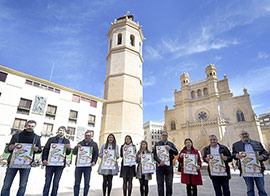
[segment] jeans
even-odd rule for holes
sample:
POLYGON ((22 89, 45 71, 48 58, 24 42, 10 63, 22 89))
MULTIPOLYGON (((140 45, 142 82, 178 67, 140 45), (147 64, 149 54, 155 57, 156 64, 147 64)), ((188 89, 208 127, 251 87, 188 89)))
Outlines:
POLYGON ((259 194, 259 196, 267 196, 267 194, 264 187, 264 177, 243 177, 245 181, 247 188, 247 196, 255 196, 254 187, 254 181, 255 181, 259 194))
POLYGON ((212 183, 215 191, 216 196, 222 196, 222 195, 226 196, 230 196, 229 181, 228 177, 226 176, 211 176, 212 183), (223 190, 223 195, 222 192, 222 188, 223 190))
POLYGON ((26 168, 28 169, 22 168, 10 168, 8 167, 6 171, 6 176, 5 174, 4 182, 2 187, 1 196, 9 196, 10 194, 10 189, 14 179, 17 173, 18 170, 20 174, 20 176, 19 189, 17 193, 17 196, 23 196, 26 190, 27 183, 29 175, 31 168, 26 168))
POLYGON ((79 196, 80 189, 80 185, 82 176, 83 173, 84 175, 84 194, 82 195, 87 196, 88 194, 88 193, 90 186, 90 177, 92 168, 90 167, 76 167, 75 172, 75 179, 74 192, 74 196, 79 196))
POLYGON ((45 183, 43 191, 43 196, 48 196, 49 194, 50 187, 53 175, 54 174, 53 186, 52 187, 51 196, 57 196, 58 186, 59 188, 59 183, 64 167, 62 166, 46 166, 45 181, 45 183))
POLYGON ((158 195, 160 196, 164 196, 164 181, 165 179, 166 187, 166 196, 172 196, 172 192, 173 176, 173 167, 172 165, 170 166, 161 166, 157 167, 156 172, 156 176, 158 188, 158 195))

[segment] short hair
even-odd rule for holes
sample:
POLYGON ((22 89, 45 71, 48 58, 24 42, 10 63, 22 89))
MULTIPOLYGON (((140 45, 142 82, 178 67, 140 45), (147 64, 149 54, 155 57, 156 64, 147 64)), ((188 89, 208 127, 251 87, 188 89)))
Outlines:
POLYGON ((168 133, 165 129, 164 131, 163 129, 162 134, 165 133, 168 135, 168 133))
POLYGON ((60 126, 57 131, 57 133, 60 129, 64 129, 65 132, 67 132, 67 130, 65 126, 60 126))
POLYGON ((216 135, 212 134, 213 135, 209 135, 209 138, 214 137, 216 139, 218 139, 216 135))
POLYGON ((88 130, 85 132, 85 134, 90 133, 92 137, 92 135, 91 133, 93 132, 89 130, 88 130))
POLYGON ((240 134, 244 132, 248 134, 249 134, 248 131, 244 130, 242 130, 241 129, 240 134))
POLYGON ((34 123, 36 125, 37 124, 35 120, 28 120, 26 124, 30 123, 34 123))

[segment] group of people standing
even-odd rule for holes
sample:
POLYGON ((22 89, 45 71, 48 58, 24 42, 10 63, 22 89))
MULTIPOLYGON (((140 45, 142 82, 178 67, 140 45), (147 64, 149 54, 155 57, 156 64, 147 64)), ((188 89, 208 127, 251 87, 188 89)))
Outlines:
MULTIPOLYGON (((87 196, 90 188, 90 179, 92 167, 96 165, 98 157, 102 158, 97 172, 104 177, 102 187, 103 196, 110 196, 112 187, 113 176, 118 175, 119 171, 119 167, 116 160, 115 165, 112 169, 104 169, 102 165, 104 157, 108 150, 113 150, 117 159, 122 156, 120 172, 120 177, 123 178, 123 196, 131 196, 133 177, 139 178, 140 186, 140 195, 147 196, 149 192, 148 181, 152 179, 152 173, 143 173, 142 158, 145 154, 152 153, 156 164, 156 177, 159 196, 173 196, 173 161, 178 154, 179 167, 181 174, 181 183, 186 184, 187 196, 194 196, 198 195, 197 185, 203 185, 200 170, 202 163, 199 151, 193 147, 193 141, 189 138, 185 139, 183 148, 179 154, 174 144, 168 140, 168 132, 162 131, 162 139, 156 143, 152 151, 148 150, 148 145, 146 141, 141 141, 139 150, 136 153, 136 148, 132 141, 132 137, 128 135, 125 137, 123 146, 121 144, 120 153, 114 134, 109 134, 107 138, 106 143, 102 145, 99 152, 97 143, 92 140, 90 132, 86 131, 84 136, 84 140, 80 141, 74 148, 72 154, 77 155, 80 148, 85 146, 92 148, 92 157, 90 165, 83 167, 76 167, 75 170, 74 196, 78 196, 80 191, 80 186, 82 175, 84 176, 84 191, 83 195, 87 196), (184 172, 184 157, 190 154, 195 154, 197 158, 196 174, 188 174, 184 172), (136 157, 137 169, 135 164, 128 165, 124 164, 124 149, 132 146, 135 151, 136 157), (161 159, 157 150, 160 147, 164 147, 168 153, 168 157, 167 161, 161 159), (166 188, 165 192, 164 183, 166 188)), ((231 153, 227 147, 218 143, 218 138, 214 135, 209 135, 209 141, 210 145, 205 147, 202 152, 202 157, 205 162, 209 163, 211 155, 217 154, 221 155, 226 167, 226 176, 212 176, 208 165, 209 175, 213 185, 216 196, 230 196, 229 179, 231 178, 229 164, 234 159, 240 161, 242 154, 239 152, 258 152, 258 156, 262 169, 262 177, 244 177, 247 188, 247 196, 254 196, 254 182, 255 182, 260 196, 267 196, 264 186, 264 179, 263 175, 264 169, 263 161, 267 160, 269 155, 259 141, 251 140, 247 131, 241 131, 240 136, 241 140, 233 144, 233 152, 231 153)), ((46 165, 45 178, 45 182, 43 190, 43 195, 48 196, 52 180, 52 187, 51 196, 56 196, 57 194, 59 183, 65 164, 61 166, 49 166, 48 160, 51 144, 65 144, 65 154, 69 155, 71 151, 70 141, 65 136, 66 128, 62 125, 58 130, 56 136, 49 138, 43 149, 42 158, 43 165, 46 165)), ((34 145, 33 154, 42 152, 40 137, 33 132, 36 125, 36 121, 28 120, 25 130, 12 136, 11 140, 5 150, 7 152, 12 153, 15 148, 15 143, 28 143, 34 145)), ((12 168, 8 166, 2 187, 1 196, 9 196, 12 183, 18 171, 20 172, 20 182, 17 196, 23 196, 25 192, 28 178, 31 168, 12 168)), ((237 166, 241 169, 241 163, 237 166)), ((7 161, 10 162, 11 155, 7 161)))

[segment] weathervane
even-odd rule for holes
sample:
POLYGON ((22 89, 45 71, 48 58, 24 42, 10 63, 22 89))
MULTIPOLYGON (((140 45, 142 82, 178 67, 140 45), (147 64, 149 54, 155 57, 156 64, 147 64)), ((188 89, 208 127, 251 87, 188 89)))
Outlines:
POLYGON ((125 16, 128 17, 128 16, 130 12, 130 11, 127 10, 127 12, 125 16))

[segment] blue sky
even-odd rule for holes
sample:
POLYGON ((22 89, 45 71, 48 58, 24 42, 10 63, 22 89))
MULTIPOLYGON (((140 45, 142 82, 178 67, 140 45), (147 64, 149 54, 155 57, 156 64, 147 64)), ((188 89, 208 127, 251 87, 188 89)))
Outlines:
POLYGON ((0 0, 0 64, 30 74, 49 80, 52 67, 54 64, 54 71, 52 81, 102 98, 106 68, 106 58, 108 47, 108 39, 106 35, 110 27, 110 22, 119 17, 125 15, 128 9, 135 17, 135 21, 139 21, 146 39, 143 46, 144 116, 144 122, 151 120, 159 121, 164 120, 164 109, 166 104, 173 109, 174 89, 180 90, 180 73, 188 72, 192 81, 199 80, 206 76, 204 72, 207 65, 212 63, 216 65, 218 78, 222 80, 224 73, 228 77, 231 90, 235 96, 243 94, 243 87, 247 88, 250 94, 253 107, 257 116, 270 108, 270 1, 262 0, 231 1, 221 0, 206 0, 202 1, 194 0, 172 0, 168 1, 148 0, 125 1, 115 0, 75 0, 71 1, 61 0, 0 0))

